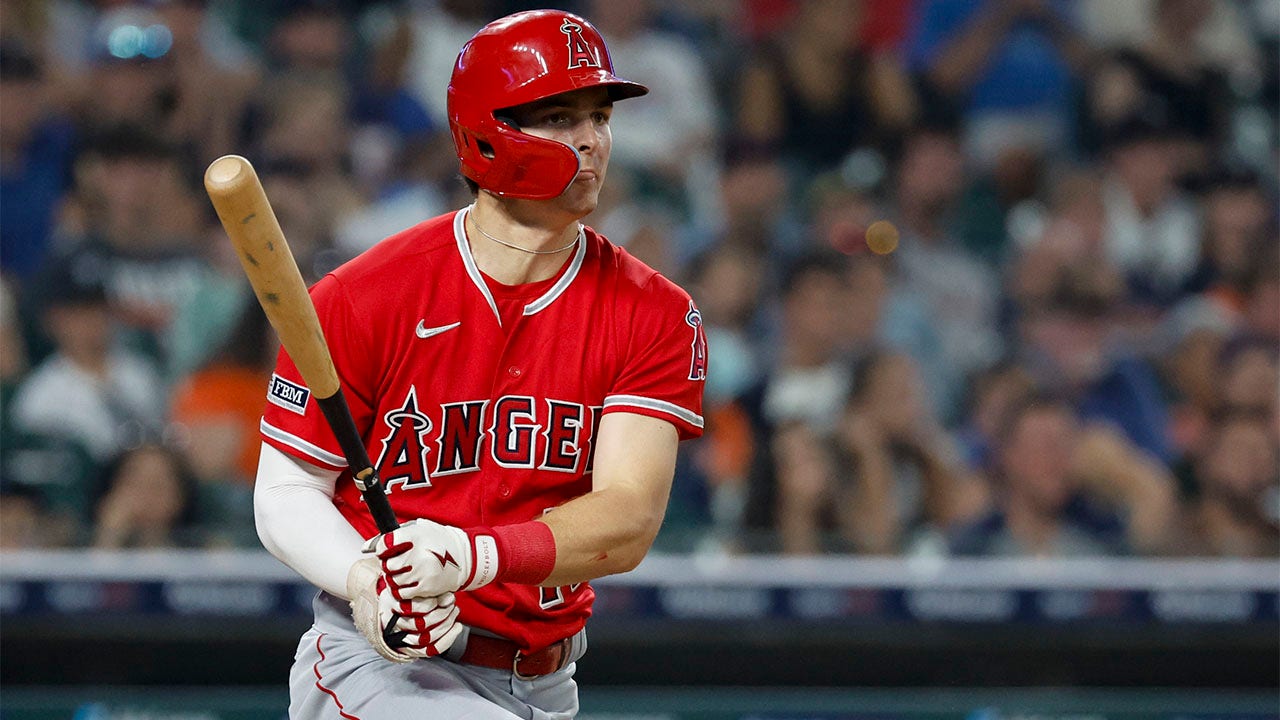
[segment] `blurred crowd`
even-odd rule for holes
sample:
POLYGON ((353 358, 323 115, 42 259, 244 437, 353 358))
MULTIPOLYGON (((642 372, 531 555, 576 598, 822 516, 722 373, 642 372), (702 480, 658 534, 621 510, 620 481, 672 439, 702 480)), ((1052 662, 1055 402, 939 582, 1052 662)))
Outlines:
MULTIPOLYGON (((607 37, 619 73, 653 89, 613 115, 614 153, 601 205, 586 222, 690 290, 701 307, 711 346, 705 437, 684 447, 660 548, 676 551, 1005 556, 1280 556, 1280 215, 1277 200, 1280 4, 1267 0, 582 0, 559 4, 591 19, 607 37), (900 232, 892 252, 869 251, 864 229, 885 218, 900 232)), ((199 184, 204 166, 229 151, 252 158, 309 282, 397 230, 468 203, 445 122, 445 87, 459 46, 488 20, 538 3, 471 0, 0 0, 0 398, 0 547, 255 547, 252 498, 260 415, 277 346, 199 184)))

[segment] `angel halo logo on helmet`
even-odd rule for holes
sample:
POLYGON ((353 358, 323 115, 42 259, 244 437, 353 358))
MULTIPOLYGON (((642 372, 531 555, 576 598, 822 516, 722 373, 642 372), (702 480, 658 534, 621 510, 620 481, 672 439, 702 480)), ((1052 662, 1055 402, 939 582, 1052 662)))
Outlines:
POLYGON ((524 133, 499 115, 503 110, 567 92, 597 86, 607 87, 613 101, 645 95, 648 87, 616 77, 603 37, 590 23, 577 15, 557 10, 532 10, 513 14, 487 24, 463 46, 455 64, 447 92, 447 106, 450 128, 463 175, 490 192, 503 197, 542 200, 558 197, 574 181, 580 166, 579 152, 570 145, 524 133))

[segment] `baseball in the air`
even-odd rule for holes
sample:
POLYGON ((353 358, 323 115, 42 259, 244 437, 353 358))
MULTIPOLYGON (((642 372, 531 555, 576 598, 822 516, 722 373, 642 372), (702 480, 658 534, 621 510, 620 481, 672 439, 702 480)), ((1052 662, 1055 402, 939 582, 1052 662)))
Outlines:
POLYGON ((899 244, 899 232, 893 224, 885 220, 879 220, 871 224, 866 231, 866 242, 872 252, 882 255, 893 252, 899 244))

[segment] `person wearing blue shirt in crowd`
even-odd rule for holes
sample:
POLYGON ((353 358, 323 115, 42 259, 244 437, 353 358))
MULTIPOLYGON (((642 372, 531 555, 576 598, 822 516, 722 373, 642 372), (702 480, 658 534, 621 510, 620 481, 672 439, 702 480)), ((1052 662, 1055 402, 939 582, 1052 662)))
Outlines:
POLYGON ((71 124, 50 114, 45 96, 48 91, 39 61, 12 43, 0 48, 0 263, 5 273, 26 279, 41 266, 47 253, 55 220, 55 212, 70 183, 70 170, 75 136, 71 124))
POLYGON ((1178 508, 1174 483, 1165 469, 1134 449, 1124 438, 1106 426, 1080 422, 1068 404, 1050 395, 1033 395, 1008 411, 996 440, 993 502, 987 513, 971 523, 957 528, 950 536, 950 552, 959 555, 1000 556, 1084 556, 1161 553, 1172 543, 1178 508))
POLYGON ((1082 419, 1108 424, 1123 433, 1128 440, 1153 458, 1166 463, 1171 462, 1174 455, 1169 435, 1170 423, 1169 411, 1154 369, 1123 342, 1116 332, 1120 319, 1113 315, 1118 289, 1106 286, 1097 275, 1086 277, 1083 270, 1064 272, 1044 306, 1028 308, 1019 322, 1027 339, 1023 360, 1041 385, 1067 400, 1082 419))
MULTIPOLYGON (((969 129, 967 143, 972 151, 999 144, 1012 125, 1035 134, 1044 145, 1055 146, 1066 137, 1067 122, 1071 115, 1073 74, 1084 64, 1087 50, 1069 18, 1070 3, 1051 0, 926 0, 918 5, 916 30, 907 40, 906 54, 909 70, 925 78, 928 88, 964 114, 969 129)), ((980 163, 992 158, 977 158, 980 163)))

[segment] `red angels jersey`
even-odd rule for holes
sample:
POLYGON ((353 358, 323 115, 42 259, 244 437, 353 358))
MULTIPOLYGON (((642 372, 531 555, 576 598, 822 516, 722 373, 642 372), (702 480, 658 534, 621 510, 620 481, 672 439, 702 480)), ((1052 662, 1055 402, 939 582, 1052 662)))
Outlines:
MULTIPOLYGON (((429 220, 387 239, 319 281, 311 291, 350 409, 400 522, 422 517, 457 527, 506 525, 528 521, 592 489, 594 437, 602 416, 614 412, 637 413, 671 422, 684 440, 702 431, 701 401, 707 365, 706 341, 699 313, 686 292, 587 227, 558 275, 544 282, 505 287, 484 276, 473 261, 464 227, 469 208, 429 220)), ((264 440, 279 450, 316 465, 340 471, 334 503, 350 524, 367 539, 378 533, 324 417, 287 354, 281 351, 260 429, 264 440)), ((578 632, 589 616, 594 595, 588 584, 551 588, 495 583, 457 596, 462 621, 520 643, 529 652, 578 632)))

